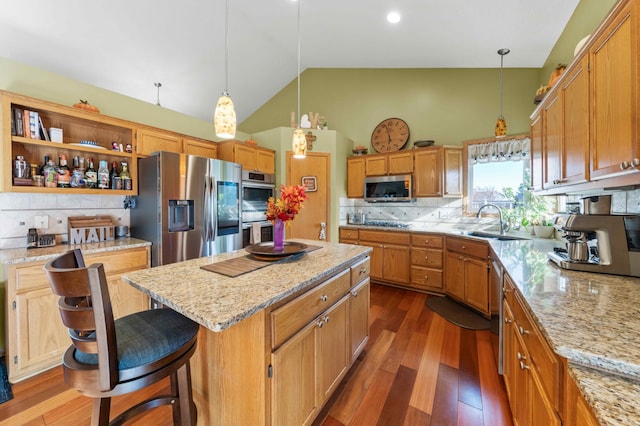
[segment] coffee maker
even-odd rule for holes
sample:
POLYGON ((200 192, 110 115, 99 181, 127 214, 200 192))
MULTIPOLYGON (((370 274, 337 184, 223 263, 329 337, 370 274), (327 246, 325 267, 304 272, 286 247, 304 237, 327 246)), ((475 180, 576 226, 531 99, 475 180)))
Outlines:
POLYGON ((574 214, 569 215, 561 229, 565 232, 565 238, 567 242, 567 250, 556 250, 548 253, 548 258, 562 268, 566 269, 602 273, 640 277, 640 216, 634 215, 585 215, 574 214))

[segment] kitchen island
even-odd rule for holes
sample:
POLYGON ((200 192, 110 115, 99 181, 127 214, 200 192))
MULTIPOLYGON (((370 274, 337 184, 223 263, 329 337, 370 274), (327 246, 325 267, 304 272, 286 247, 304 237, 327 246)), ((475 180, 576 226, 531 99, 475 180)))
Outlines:
POLYGON ((318 248, 290 261, 277 262, 232 278, 200 267, 246 257, 248 253, 243 250, 171 264, 125 274, 123 279, 154 299, 199 323, 198 349, 191 362, 193 389, 198 411, 198 424, 206 425, 223 424, 306 424, 313 420, 363 348, 368 336, 369 247, 316 241, 294 240, 318 248))

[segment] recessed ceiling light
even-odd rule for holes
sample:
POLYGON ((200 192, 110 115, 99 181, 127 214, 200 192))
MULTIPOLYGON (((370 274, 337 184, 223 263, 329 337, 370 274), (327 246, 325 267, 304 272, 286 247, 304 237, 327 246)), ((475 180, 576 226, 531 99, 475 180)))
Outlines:
POLYGON ((387 21, 394 24, 399 22, 401 18, 399 13, 394 11, 391 12, 387 14, 387 21))

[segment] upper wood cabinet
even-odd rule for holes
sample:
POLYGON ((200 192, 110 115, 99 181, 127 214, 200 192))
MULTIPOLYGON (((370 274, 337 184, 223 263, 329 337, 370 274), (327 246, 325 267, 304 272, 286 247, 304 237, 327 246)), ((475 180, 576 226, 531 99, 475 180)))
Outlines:
POLYGON ((619 173, 623 162, 632 163, 640 158, 640 150, 638 110, 639 99, 638 86, 638 42, 640 30, 637 24, 639 1, 622 1, 605 27, 595 37, 589 50, 591 83, 591 178, 596 179, 619 173))
POLYGON ((169 133, 165 133, 160 131, 147 129, 138 129, 136 135, 137 139, 136 150, 139 155, 147 156, 154 152, 159 151, 177 152, 178 153, 182 152, 182 137, 169 133))
POLYGON ((532 185, 534 189, 549 190, 548 194, 567 191, 566 186, 573 185, 572 191, 637 184, 636 170, 640 165, 640 122, 638 118, 639 96, 637 77, 639 58, 637 41, 640 37, 637 19, 640 0, 621 0, 596 31, 587 45, 568 67, 565 72, 531 117, 532 163, 532 185), (542 158, 542 182, 537 178, 541 175, 538 160, 542 158), (607 183, 597 182, 608 177, 607 183))
POLYGON ((0 192, 21 192, 67 194, 105 194, 105 189, 73 188, 35 186, 31 180, 21 181, 14 181, 12 164, 17 156, 23 156, 27 163, 42 166, 45 155, 57 164, 60 156, 65 155, 70 166, 74 157, 93 158, 96 169, 100 160, 105 160, 109 163, 127 162, 133 181, 132 190, 109 190, 109 194, 133 195, 137 194, 137 164, 135 152, 126 152, 125 147, 133 147, 135 130, 132 123, 100 114, 37 99, 5 91, 0 91, 0 133, 1 137, 3 165, 0 169, 0 192), (48 137, 50 127, 63 129, 62 139, 59 143, 41 139, 40 123, 47 131, 48 137), (18 130, 19 123, 17 119, 24 120, 24 111, 32 111, 31 119, 39 121, 33 123, 36 138, 26 134, 22 125, 18 130), (111 149, 114 142, 118 147, 122 145, 124 152, 111 149))
POLYGON ((217 143, 212 141, 202 140, 190 138, 183 138, 183 152, 188 155, 194 155, 211 158, 217 158, 217 143))
POLYGON ((462 196, 462 147, 444 147, 440 146, 417 149, 414 150, 414 197, 454 196, 462 196))
POLYGON ((364 196, 365 159, 361 156, 354 156, 347 158, 347 198, 363 198, 364 196))
POLYGON ((541 190, 543 186, 543 126, 542 111, 539 110, 532 116, 530 128, 530 133, 531 167, 531 173, 530 177, 532 190, 541 190))
POLYGON ((250 145, 240 141, 225 141, 218 144, 218 158, 224 160, 235 162, 241 164, 244 170, 258 171, 271 174, 275 173, 275 151, 261 147, 250 145))
POLYGON ((377 176, 403 174, 411 174, 413 171, 413 153, 408 150, 390 153, 369 155, 365 157, 365 172, 366 176, 377 176))

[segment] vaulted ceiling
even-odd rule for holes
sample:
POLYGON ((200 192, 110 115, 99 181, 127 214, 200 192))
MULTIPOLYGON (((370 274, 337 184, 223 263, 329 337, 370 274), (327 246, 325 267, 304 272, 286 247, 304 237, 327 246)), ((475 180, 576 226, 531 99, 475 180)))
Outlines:
MULTIPOLYGON (((163 107, 205 120, 210 120, 218 97, 225 88, 225 0, 121 0, 99 1, 73 0, 4 1, 0 15, 0 56, 38 67, 90 84, 154 104, 159 93, 153 83, 160 82, 159 99, 163 107)), ((301 69, 312 68, 496 68, 501 65, 497 49, 508 47, 512 52, 504 58, 505 68, 542 66, 580 0, 394 0, 300 0, 301 69), (387 23, 386 14, 393 9, 402 15, 399 24, 387 23)), ((295 78, 297 71, 297 2, 290 0, 228 0, 228 89, 235 103, 239 123, 245 119, 295 78)))

